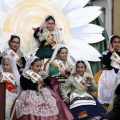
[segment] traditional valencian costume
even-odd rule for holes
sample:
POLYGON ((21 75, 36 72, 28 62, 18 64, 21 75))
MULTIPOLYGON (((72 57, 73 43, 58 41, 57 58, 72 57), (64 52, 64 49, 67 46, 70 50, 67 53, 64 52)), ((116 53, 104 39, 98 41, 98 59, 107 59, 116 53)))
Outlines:
MULTIPOLYGON (((21 74, 23 73, 19 71, 20 69, 25 67, 26 61, 21 50, 19 49, 15 52, 16 51, 12 51, 14 50, 10 48, 10 44, 9 46, 7 45, 5 45, 6 49, 2 52, 2 57, 0 57, 0 62, 4 56, 9 55, 15 60, 19 73, 21 74), (6 46, 7 46, 7 47, 6 48, 6 46)), ((12 35, 10 36, 15 38, 16 36, 14 35, 12 35)), ((18 37, 19 36, 17 36, 17 37, 18 37)), ((11 42, 12 42, 12 41, 11 40, 11 42)))
POLYGON ((39 120, 55 120, 59 119, 66 120, 73 120, 73 118, 71 114, 65 105, 62 101, 50 88, 40 87, 37 82, 38 78, 42 78, 45 79, 42 76, 42 72, 40 72, 40 74, 35 73, 34 71, 30 69, 30 66, 33 61, 38 57, 34 56, 28 60, 24 71, 22 76, 21 77, 20 82, 21 80, 21 85, 23 90, 19 96, 18 97, 14 107, 16 107, 16 117, 14 115, 14 119, 16 120, 16 118, 17 116, 17 120, 23 120, 27 119, 34 120, 38 119, 39 120))
MULTIPOLYGON (((42 28, 40 31, 40 27, 37 28, 34 34, 35 39, 39 40, 40 45, 38 51, 37 49, 36 56, 37 56, 41 59, 47 58, 51 58, 51 57, 53 53, 54 49, 51 48, 55 46, 58 44, 65 44, 61 34, 60 31, 60 30, 57 26, 55 22, 54 30, 52 31, 50 31, 46 28, 42 28)), ((43 25, 46 21, 46 19, 51 15, 48 15, 42 23, 43 25)), ((54 18, 53 15, 52 17, 54 18)))
MULTIPOLYGON (((118 50, 119 51, 110 52, 110 50, 106 50, 108 51, 103 52, 103 64, 106 65, 104 68, 102 73, 99 79, 98 88, 98 99, 100 103, 105 104, 109 104, 110 102, 114 97, 114 93, 117 86, 116 82, 117 84, 116 78, 118 71, 120 68, 120 64, 119 66, 118 60, 120 60, 120 51, 118 50)), ((111 40, 110 38, 109 44, 111 44, 111 40)), ((115 36, 113 34, 113 36, 111 38, 115 36)))
POLYGON ((61 90, 62 92, 62 96, 64 101, 65 100, 69 98, 70 100, 70 105, 68 105, 71 111, 74 116, 75 120, 77 120, 84 117, 90 118, 98 115, 102 112, 105 112, 103 108, 100 104, 97 99, 92 96, 92 93, 97 90, 97 87, 95 81, 94 81, 90 66, 88 62, 86 61, 84 61, 84 62, 86 66, 86 72, 85 72, 83 77, 80 76, 76 71, 76 63, 75 66, 70 77, 69 76, 69 80, 66 81, 61 90), (92 84, 90 85, 86 83, 87 76, 88 78, 89 76, 92 80, 92 84), (70 93, 70 98, 69 96, 70 93))
POLYGON ((68 78, 72 69, 73 65, 74 65, 74 61, 70 55, 69 56, 69 52, 66 60, 61 60, 60 57, 57 56, 59 50, 63 48, 68 49, 64 46, 66 45, 63 45, 59 44, 56 48, 53 54, 51 59, 47 65, 46 68, 46 70, 48 74, 50 82, 52 86, 52 87, 56 93, 60 96, 61 96, 60 88, 63 82, 64 83, 67 79, 68 81, 68 78), (69 72, 66 72, 65 76, 62 76, 60 71, 61 69, 66 70, 64 69, 68 68, 69 66, 70 70, 69 72))
POLYGON ((12 105, 14 101, 19 93, 21 89, 20 88, 20 77, 19 73, 17 69, 16 63, 15 62, 13 58, 12 60, 12 57, 8 55, 6 55, 6 56, 2 58, 1 64, 2 64, 3 64, 3 60, 6 59, 8 59, 10 63, 11 67, 11 72, 5 72, 2 66, 2 65, 1 66, 0 70, 2 73, 3 77, 1 82, 5 82, 6 84, 6 120, 10 120, 10 113, 12 105), (17 89, 18 91, 18 93, 16 93, 10 92, 14 89, 17 89))

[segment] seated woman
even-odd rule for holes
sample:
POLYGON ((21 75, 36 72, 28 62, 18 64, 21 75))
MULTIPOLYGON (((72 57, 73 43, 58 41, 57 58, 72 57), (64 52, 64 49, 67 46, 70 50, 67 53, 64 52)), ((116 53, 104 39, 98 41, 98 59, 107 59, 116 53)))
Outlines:
POLYGON ((13 58, 16 62, 19 73, 22 74, 23 69, 24 69, 26 62, 25 58, 24 58, 23 54, 19 48, 20 46, 20 40, 19 36, 13 35, 11 35, 11 37, 9 41, 8 42, 9 48, 4 51, 0 56, 0 61, 3 59, 1 58, 7 55, 9 55, 13 57, 13 58))
POLYGON ((73 61, 69 55, 68 54, 68 49, 63 45, 58 45, 58 46, 55 50, 53 54, 51 59, 48 64, 47 68, 46 72, 47 71, 50 81, 50 82, 52 86, 52 87, 57 94, 61 97, 60 89, 61 85, 60 83, 64 83, 67 79, 69 76, 72 69, 73 64, 74 65, 73 61))
POLYGON ((15 107, 16 113, 15 115, 14 113, 14 120, 18 119, 16 120, 73 120, 73 118, 71 114, 65 105, 59 97, 49 88, 47 88, 43 87, 44 82, 43 79, 43 74, 41 71, 41 65, 42 65, 39 58, 35 56, 33 56, 27 61, 26 66, 20 79, 21 86, 23 90, 19 96, 18 97, 16 101, 18 101, 19 102, 15 102, 15 106, 13 108, 15 107))
POLYGON ((4 57, 3 58, 1 62, 1 66, 0 71, 1 71, 0 76, 0 82, 5 82, 6 84, 6 119, 4 120, 10 120, 10 111, 13 103, 17 96, 20 91, 19 92, 20 88, 20 77, 19 73, 17 69, 17 67, 14 60, 13 60, 11 56, 8 55, 4 57))
POLYGON ((105 112, 105 111, 98 101, 97 99, 92 96, 92 93, 97 90, 97 87, 93 78, 93 77, 89 63, 86 61, 79 60, 81 61, 77 61, 70 77, 69 78, 64 84, 61 89, 62 97, 63 97, 63 101, 67 104, 75 119, 76 120, 84 118, 89 119, 100 114, 101 112, 105 112), (69 96, 70 93, 70 98, 69 96))
POLYGON ((51 58, 51 57, 53 53, 54 49, 51 48, 55 46, 58 44, 65 44, 61 34, 59 28, 58 29, 54 18, 54 17, 50 15, 48 15, 43 22, 41 26, 36 29, 33 36, 34 36, 35 39, 39 40, 40 44, 39 48, 36 53, 36 56, 40 58, 41 59, 47 58, 51 58))
POLYGON ((98 86, 98 99, 101 104, 109 104, 112 99, 114 98, 114 94, 116 86, 116 78, 118 71, 120 68, 120 37, 116 35, 114 35, 110 38, 109 45, 109 49, 103 53, 103 64, 107 66, 104 67, 104 69, 99 79, 98 86))

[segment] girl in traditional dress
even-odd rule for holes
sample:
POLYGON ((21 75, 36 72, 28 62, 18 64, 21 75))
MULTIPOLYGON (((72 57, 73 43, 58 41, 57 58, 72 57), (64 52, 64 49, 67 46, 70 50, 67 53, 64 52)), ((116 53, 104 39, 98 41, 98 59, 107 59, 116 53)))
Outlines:
POLYGON ((39 58, 35 56, 33 56, 27 61, 26 66, 20 79, 21 85, 21 86, 23 90, 16 100, 19 101, 15 103, 16 114, 17 116, 13 119, 22 120, 73 120, 73 118, 71 114, 65 105, 59 97, 49 88, 47 88, 43 87, 44 82, 43 81, 43 74, 41 71, 41 63, 39 58))
POLYGON ((116 35, 114 35, 110 38, 109 45, 109 49, 103 53, 103 64, 107 66, 104 67, 104 69, 99 79, 98 86, 98 99, 101 104, 109 104, 112 98, 114 98, 114 94, 116 86, 116 78, 118 71, 120 68, 120 50, 119 52, 120 48, 120 37, 116 35))
POLYGON ((20 88, 20 77, 19 73, 17 69, 17 67, 14 60, 13 60, 11 56, 8 55, 4 57, 3 58, 1 62, 1 66, 0 71, 1 71, 0 76, 0 80, 1 82, 5 82, 6 84, 6 120, 10 120, 10 111, 13 103, 15 99, 20 91, 19 92, 20 88))
POLYGON ((60 31, 59 27, 58 29, 55 21, 55 18, 53 16, 49 15, 48 15, 42 23, 42 25, 35 30, 34 37, 35 39, 39 40, 40 44, 39 48, 36 53, 36 57, 37 56, 41 59, 47 58, 51 58, 51 57, 53 53, 54 49, 51 48, 55 46, 58 44, 65 44, 61 34, 60 31))
POLYGON ((60 44, 61 45, 58 45, 53 54, 51 59, 48 64, 46 69, 50 80, 50 82, 52 86, 52 87, 56 93, 60 96, 61 96, 60 90, 61 84, 62 83, 64 83, 67 79, 69 76, 71 71, 74 64, 74 63, 73 59, 69 56, 68 51, 68 50, 65 46, 60 44))
POLYGON ((106 112, 105 111, 98 101, 91 94, 97 90, 97 86, 93 78, 93 77, 89 63, 86 61, 79 60, 81 61, 77 61, 70 77, 69 76, 69 80, 66 81, 62 87, 61 91, 62 93, 63 101, 69 106, 72 113, 75 119, 76 120, 84 118, 88 119, 98 115, 102 112, 106 112), (69 95, 70 93, 70 97, 69 95))
POLYGON ((0 56, 0 61, 3 59, 1 58, 7 55, 9 55, 13 57, 13 58, 16 62, 18 70, 20 74, 22 73, 25 66, 26 61, 23 55, 23 54, 19 48, 20 46, 20 41, 21 43, 19 36, 13 35, 11 35, 11 37, 9 41, 8 42, 9 48, 6 49, 0 56))

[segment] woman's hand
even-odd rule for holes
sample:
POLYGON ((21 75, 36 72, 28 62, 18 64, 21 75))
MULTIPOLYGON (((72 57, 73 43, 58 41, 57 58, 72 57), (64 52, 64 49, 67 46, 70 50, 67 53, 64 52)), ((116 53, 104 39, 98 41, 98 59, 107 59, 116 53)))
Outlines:
POLYGON ((110 52, 113 52, 114 50, 114 48, 110 42, 109 47, 110 52))
POLYGON ((17 95, 18 91, 17 89, 15 89, 11 90, 12 93, 16 93, 17 95))
POLYGON ((24 68, 20 68, 20 70, 18 71, 23 72, 24 68))
POLYGON ((68 66, 66 69, 66 72, 70 72, 70 68, 68 66))
POLYGON ((67 104, 71 103, 70 102, 69 98, 67 98, 64 102, 67 104))
POLYGON ((86 77, 86 83, 90 85, 92 84, 92 79, 90 77, 86 77))
POLYGON ((42 78, 39 78, 38 80, 38 84, 41 85, 45 84, 44 83, 42 78))
POLYGON ((47 22, 44 22, 40 27, 39 29, 42 30, 43 28, 47 28, 47 22))
POLYGON ((62 76, 65 76, 66 73, 64 69, 61 69, 60 72, 62 76))
POLYGON ((3 77, 2 72, 0 72, 0 82, 1 82, 3 77))

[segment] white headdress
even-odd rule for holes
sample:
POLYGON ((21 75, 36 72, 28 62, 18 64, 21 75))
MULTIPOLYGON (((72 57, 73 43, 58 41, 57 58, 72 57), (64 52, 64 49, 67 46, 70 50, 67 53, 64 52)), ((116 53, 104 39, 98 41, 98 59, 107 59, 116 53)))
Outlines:
POLYGON ((108 48, 109 50, 109 46, 111 43, 111 38, 115 35, 111 35, 109 39, 107 47, 108 49, 101 54, 103 55, 107 55, 108 51, 109 52, 108 48))
MULTIPOLYGON (((109 49, 109 45, 110 47, 112 37, 116 36, 115 35, 111 35, 108 42, 107 48, 109 49)), ((110 51, 108 50, 105 51, 101 54, 104 55, 108 55, 106 54, 110 51)))
MULTIPOLYGON (((63 39, 59 28, 58 27, 56 23, 56 20, 55 22, 54 29, 55 30, 51 31, 52 36, 53 34, 54 39, 57 43, 58 44, 65 44, 64 40, 63 39)), ((52 16, 54 20, 55 20, 54 16, 50 15, 47 15, 42 23, 43 25, 45 23, 47 18, 51 16, 51 18, 52 16)))
POLYGON ((32 56, 26 61, 25 70, 24 68, 23 75, 24 75, 26 71, 30 68, 31 63, 34 62, 35 59, 39 57, 36 56, 32 56))
POLYGON ((55 51, 54 51, 50 61, 51 63, 56 57, 57 59, 57 56, 58 52, 61 48, 66 47, 66 46, 62 44, 58 44, 55 49, 55 51))
POLYGON ((111 35, 108 42, 108 47, 109 49, 109 45, 111 42, 111 38, 115 36, 116 35, 111 35))
POLYGON ((83 61, 85 63, 86 67, 86 72, 93 76, 92 71, 90 65, 88 61, 84 59, 81 59, 77 60, 73 68, 72 73, 76 73, 76 65, 79 61, 83 61))
MULTIPOLYGON (((55 20, 54 16, 52 15, 47 15, 41 23, 41 25, 39 26, 41 26, 45 23, 48 18, 48 17, 52 16, 51 17, 55 20)), ((55 27, 57 26, 55 21, 55 27)))
POLYGON ((12 71, 15 77, 15 79, 17 86, 20 86, 20 75, 17 68, 16 63, 13 58, 9 55, 5 55, 7 56, 4 56, 1 62, 1 72, 4 72, 2 65, 4 59, 9 59, 12 71))
MULTIPOLYGON (((57 58, 58 51, 62 48, 64 47, 67 48, 66 46, 62 44, 58 44, 55 49, 55 51, 54 51, 50 61, 49 60, 49 64, 48 64, 46 69, 47 71, 48 74, 50 63, 57 58)), ((69 54, 68 52, 68 54, 67 61, 70 66, 73 66, 74 64, 74 62, 72 58, 69 54)))
MULTIPOLYGON (((23 76, 29 79, 30 79, 30 76, 27 75, 26 72, 30 67, 31 65, 31 63, 33 63, 35 59, 39 58, 38 57, 34 55, 35 56, 32 56, 27 60, 25 68, 23 72, 23 76)), ((47 74, 45 73, 46 72, 41 69, 40 72, 40 74, 44 80, 47 76, 47 74)))

